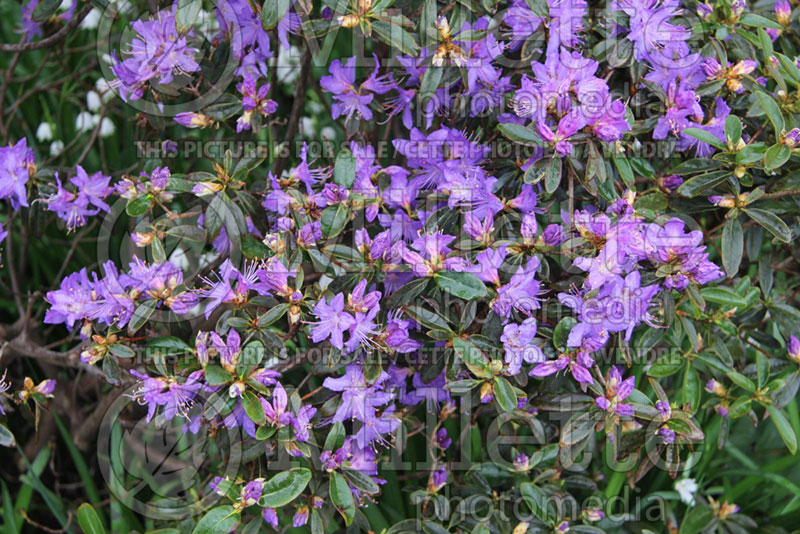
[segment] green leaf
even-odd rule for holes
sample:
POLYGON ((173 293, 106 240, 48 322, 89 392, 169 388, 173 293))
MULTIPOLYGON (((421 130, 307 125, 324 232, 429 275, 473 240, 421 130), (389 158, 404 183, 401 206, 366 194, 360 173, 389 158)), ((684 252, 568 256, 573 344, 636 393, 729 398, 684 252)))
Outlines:
POLYGON ((630 188, 634 188, 635 180, 630 163, 627 158, 614 154, 612 158, 620 174, 620 176, 624 183, 630 188))
POLYGON ((784 165, 789 159, 791 155, 791 149, 784 145, 780 144, 776 144, 768 148, 764 156, 764 166, 768 169, 775 169, 784 165))
POLYGON ((738 272, 742 259, 744 247, 744 236, 741 224, 736 217, 735 219, 727 220, 723 229, 722 240, 722 256, 723 266, 729 278, 734 277, 738 272))
POLYGON ((321 221, 321 229, 324 236, 328 238, 336 237, 342 231, 350 218, 350 214, 349 209, 340 203, 326 208, 322 213, 321 221))
POLYGON ((202 0, 179 0, 176 12, 175 19, 176 28, 179 34, 183 34, 192 28, 199 14, 202 4, 202 0))
POLYGON ((784 128, 784 121, 779 107, 773 98, 766 93, 759 90, 754 92, 758 101, 774 128, 776 133, 780 133, 784 128))
POLYGON ((9 447, 13 447, 17 444, 14 436, 12 432, 4 425, 0 424, 0 446, 9 447))
POLYGON ((153 205, 153 200, 148 194, 143 196, 138 196, 128 200, 126 204, 126 212, 129 216, 134 217, 140 216, 146 213, 153 205))
POLYGON ((739 20, 740 23, 747 26, 765 28, 779 30, 784 29, 780 24, 776 22, 754 13, 745 13, 739 20))
POLYGON ((252 234, 248 233, 242 236, 240 245, 242 253, 247 259, 261 259, 267 257, 271 251, 266 245, 252 234))
POLYGON ((676 356, 675 354, 668 353, 655 361, 647 371, 648 376, 660 378, 673 375, 679 371, 684 367, 684 359, 676 356))
POLYGON ((281 318, 287 311, 289 307, 289 303, 280 303, 258 317, 257 322, 258 326, 262 328, 271 325, 281 318))
POLYGON ((439 314, 420 305, 410 305, 405 308, 406 313, 423 326, 435 330, 441 330, 451 332, 450 327, 444 318, 439 314))
POLYGON ((376 482, 372 478, 361 471, 356 469, 344 468, 341 468, 341 472, 350 482, 355 487, 368 494, 376 494, 380 492, 380 488, 376 482))
POLYGON ((440 67, 429 66, 426 70, 422 77, 419 93, 419 97, 425 104, 426 99, 433 98, 435 93, 439 86, 443 76, 444 69, 440 67))
POLYGON ((139 330, 153 314, 156 308, 156 300, 150 299, 141 303, 136 307, 128 325, 128 332, 132 334, 139 330))
POLYGON ((40 0, 32 12, 31 17, 32 21, 37 22, 44 22, 50 19, 56 12, 63 0, 40 0))
POLYGON ((700 193, 717 185, 732 174, 726 171, 715 171, 688 179, 676 191, 683 196, 691 198, 696 196, 700 193))
POLYGON ((266 424, 266 415, 264 407, 257 396, 251 390, 246 390, 241 398, 242 405, 247 415, 256 425, 260 426, 266 424))
POLYGON ((559 442, 561 447, 568 447, 580 443, 589 437, 594 431, 595 422, 590 413, 586 412, 572 418, 564 427, 559 442))
POLYGON ((566 349, 568 337, 572 329, 577 323, 575 318, 568 316, 560 320, 553 332, 553 344, 555 348, 562 351, 566 349))
POLYGON ((227 209, 225 203, 225 193, 217 193, 212 200, 206 209, 205 212, 204 226, 207 233, 207 237, 212 239, 216 238, 219 233, 226 218, 227 209))
POLYGON ((171 352, 187 352, 192 351, 192 347, 178 337, 172 336, 163 336, 156 338, 147 340, 145 345, 149 348, 158 349, 171 352))
POLYGON ((495 378, 494 385, 494 389, 497 402, 501 409, 505 412, 510 412, 516 410, 517 406, 517 397, 512 385, 503 377, 499 376, 495 378))
POLYGON ((352 153, 349 149, 343 149, 337 156, 334 167, 334 182, 343 187, 350 189, 354 183, 356 172, 356 161, 352 153))
POLYGON ((772 405, 768 405, 767 408, 771 418, 788 449, 791 454, 795 455, 797 451, 797 438, 791 425, 781 410, 772 405))
POLYGON ((694 413, 699 409, 701 390, 699 375, 692 365, 687 365, 683 380, 681 392, 682 394, 682 402, 684 405, 689 404, 690 406, 689 413, 694 413))
POLYGON ((681 132, 701 141, 709 144, 723 151, 728 150, 716 135, 699 128, 689 127, 691 128, 686 128, 681 132))
POLYGON ((746 146, 736 153, 735 160, 737 164, 743 164, 754 163, 761 160, 764 157, 767 147, 764 143, 753 143, 746 146))
POLYGON ((346 432, 344 426, 341 422, 335 422, 331 427, 324 443, 323 450, 328 451, 333 451, 342 447, 346 436, 346 432))
POLYGON ((205 379, 208 384, 212 386, 217 386, 229 383, 232 379, 231 374, 220 366, 215 364, 212 364, 205 367, 205 379))
POLYGON ((356 510, 351 490, 347 482, 342 475, 334 471, 330 473, 330 481, 329 492, 332 502, 344 519, 347 526, 351 525, 354 519, 356 510))
POLYGON ((311 479, 312 475, 310 470, 306 468, 295 468, 278 474, 265 483, 260 503, 262 507, 268 507, 277 508, 285 505, 293 501, 306 487, 311 479))
POLYGON ((223 505, 212 509, 203 516, 192 531, 193 534, 226 534, 232 531, 238 526, 240 519, 240 514, 234 510, 233 506, 227 505, 223 505))
POLYGON ((457 338, 452 339, 453 348, 455 353, 476 376, 483 378, 489 378, 491 374, 488 369, 488 362, 482 351, 467 339, 457 338))
POLYGON ((398 289, 392 294, 388 301, 388 306, 390 309, 400 307, 410 302, 422 293, 428 285, 431 279, 427 278, 415 278, 398 289))
POLYGON ((519 124, 511 123, 503 123, 498 126, 499 131, 510 140, 520 144, 540 147, 544 144, 541 139, 534 131, 519 124))
POLYGON ((725 126, 725 130, 726 138, 731 141, 735 145, 741 138, 742 131, 742 127, 741 120, 735 115, 729 115, 726 119, 725 126))
POLYGON ((526 0, 526 2, 533 14, 541 18, 545 18, 549 17, 549 7, 548 3, 544 0, 526 0))
POLYGON ((545 175, 545 189, 548 194, 554 193, 558 188, 561 182, 562 174, 562 158, 560 157, 553 156, 547 167, 545 175))
POLYGON ((747 377, 736 371, 731 369, 725 373, 736 385, 748 391, 753 392, 757 389, 755 383, 747 377))
POLYGON ((487 293, 486 285, 476 276, 466 272, 440 271, 434 277, 437 284, 441 289, 452 295, 465 300, 473 300, 485 297, 487 293))
POLYGON ((746 301, 732 290, 726 287, 719 286, 717 287, 713 287, 703 288, 700 292, 704 300, 727 306, 742 308, 748 307, 746 301))
POLYGON ((381 20, 372 21, 372 28, 380 40, 389 45, 394 49, 401 51, 404 54, 415 57, 419 56, 420 48, 413 36, 399 25, 386 22, 381 20))
POLYGON ((758 387, 763 388, 767 383, 769 379, 770 373, 770 369, 769 362, 764 354, 758 351, 756 360, 757 362, 757 369, 758 387))
POLYGON ((105 528, 97 513, 90 503, 83 503, 78 507, 77 514, 78 523, 85 534, 105 534, 105 528))
POLYGON ((278 23, 286 14, 291 6, 292 0, 265 0, 262 6, 261 17, 261 22, 263 30, 270 30, 276 27, 278 23))
POLYGON ((745 208, 744 210, 747 215, 775 236, 776 238, 785 243, 791 242, 792 234, 788 226, 776 215, 772 212, 757 208, 745 208))
POLYGON ((680 526, 679 534, 697 534, 703 532, 713 520, 710 510, 708 508, 701 506, 694 506, 696 507, 689 508, 680 526))

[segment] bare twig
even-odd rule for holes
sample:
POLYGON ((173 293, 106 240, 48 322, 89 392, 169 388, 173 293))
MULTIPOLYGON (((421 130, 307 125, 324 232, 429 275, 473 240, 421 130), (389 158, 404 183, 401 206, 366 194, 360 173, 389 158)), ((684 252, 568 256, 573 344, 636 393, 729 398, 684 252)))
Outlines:
MULTIPOLYGON (((306 47, 303 54, 301 70, 297 82, 292 108, 288 122, 287 130, 283 143, 287 144, 292 142, 297 134, 299 121, 303 110, 307 85, 307 80, 310 70, 312 57, 310 48, 306 47)), ((288 162, 288 157, 279 157, 275 163, 273 173, 276 177, 280 177, 288 162)))
POLYGON ((0 51, 9 52, 14 52, 36 50, 43 48, 51 47, 63 39, 74 29, 79 25, 92 9, 91 5, 87 4, 81 11, 62 28, 54 34, 46 38, 39 41, 29 43, 7 44, 0 44, 0 51))

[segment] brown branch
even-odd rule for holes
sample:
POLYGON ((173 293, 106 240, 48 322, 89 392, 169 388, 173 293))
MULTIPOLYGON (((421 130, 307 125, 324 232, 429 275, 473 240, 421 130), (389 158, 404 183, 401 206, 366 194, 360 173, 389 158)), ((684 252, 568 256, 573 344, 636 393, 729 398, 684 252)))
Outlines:
MULTIPOLYGON (((292 142, 297 134, 300 117, 304 106, 308 75, 310 71, 312 57, 310 48, 306 47, 303 54, 301 70, 298 78, 291 112, 288 121, 288 125, 283 144, 287 144, 292 142)), ((273 174, 279 179, 288 162, 288 157, 280 157, 275 163, 273 170, 273 174)))
POLYGON ((105 376, 101 369, 93 365, 86 364, 80 360, 80 354, 84 345, 79 345, 64 353, 47 349, 36 344, 28 337, 26 332, 24 331, 16 337, 3 345, 3 351, 8 350, 17 355, 34 359, 61 367, 70 368, 82 369, 88 374, 101 377, 105 376))
POLYGON ((30 43, 6 44, 0 44, 0 51, 11 52, 27 51, 50 47, 62 40, 74 29, 79 25, 92 9, 91 5, 87 4, 78 14, 56 33, 42 40, 30 43))
POLYGON ((90 415, 86 418, 74 434, 73 440, 78 449, 86 451, 92 445, 100 425, 106 413, 119 396, 123 394, 125 390, 122 388, 115 388, 104 396, 94 408, 90 415))
POLYGON ((758 200, 767 199, 772 199, 779 198, 787 196, 796 196, 800 195, 800 189, 791 189, 789 190, 785 190, 772 193, 767 193, 761 196, 758 200))

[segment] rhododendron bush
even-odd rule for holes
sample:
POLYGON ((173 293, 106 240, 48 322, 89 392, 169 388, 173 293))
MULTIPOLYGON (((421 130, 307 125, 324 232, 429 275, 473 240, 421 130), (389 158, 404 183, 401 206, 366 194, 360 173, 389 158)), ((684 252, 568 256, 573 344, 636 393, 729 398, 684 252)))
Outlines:
POLYGON ((800 383, 800 157, 800 71, 797 11, 790 2, 586 0, 26 0, 2 4, 0 71, 0 285, 0 416, 2 532, 255 533, 259 532, 494 533, 789 533, 800 520, 798 387, 800 383))

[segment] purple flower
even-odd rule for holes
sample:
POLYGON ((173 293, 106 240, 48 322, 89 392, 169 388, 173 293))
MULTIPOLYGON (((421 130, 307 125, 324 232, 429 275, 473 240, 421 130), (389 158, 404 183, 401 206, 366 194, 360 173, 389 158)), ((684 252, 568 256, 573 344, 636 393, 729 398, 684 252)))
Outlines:
POLYGON ((56 177, 58 188, 57 192, 47 200, 47 209, 54 212, 67 223, 68 231, 86 225, 86 217, 94 215, 102 211, 109 211, 109 207, 103 200, 114 190, 109 186, 110 176, 105 176, 99 171, 90 177, 80 165, 76 166, 77 175, 69 180, 76 188, 75 193, 64 188, 56 172, 56 177))
POLYGON ((635 377, 629 377, 623 381, 617 366, 612 366, 606 379, 606 391, 605 396, 596 398, 596 406, 605 411, 610 411, 622 416, 633 416, 634 410, 632 406, 628 404, 623 404, 622 401, 630 395, 634 388, 635 384, 635 377))
POLYGON ((669 192, 675 191, 682 185, 684 181, 682 177, 677 175, 670 175, 668 176, 664 176, 658 179, 658 183, 660 187, 669 192))
POLYGON ((522 361, 529 363, 540 363, 544 361, 545 357, 540 348, 533 343, 537 330, 537 326, 536 319, 531 317, 519 324, 512 323, 505 326, 501 338, 504 346, 505 354, 505 361, 510 375, 515 375, 520 371, 521 367, 522 361))
POLYGON ((775 5, 775 12, 777 21, 782 25, 788 27, 791 21, 791 17, 792 9, 791 4, 786 0, 778 0, 775 5))
POLYGON ((532 311, 540 307, 538 298, 539 292, 539 282, 534 278, 539 266, 539 260, 535 257, 531 257, 525 265, 519 267, 517 271, 511 278, 508 284, 502 286, 497 289, 497 296, 491 303, 492 308, 495 313, 507 321, 510 316, 512 309, 516 310, 526 315, 530 315, 532 311))
POLYGON ((9 199, 13 210, 21 206, 28 207, 26 184, 36 170, 33 151, 27 145, 26 137, 24 137, 15 144, 0 148, 0 199, 9 199))
MULTIPOLYGON (((10 382, 6 382, 7 369, 5 370, 1 378, 0 376, 0 395, 3 394, 10 389, 11 385, 10 382)), ((2 403, 0 403, 0 415, 5 415, 5 412, 3 408, 2 403)))
POLYGON ((265 410, 267 421, 271 423, 273 427, 280 427, 290 425, 293 421, 293 416, 291 412, 287 411, 288 403, 288 397, 285 390, 281 384, 277 383, 273 389, 272 396, 272 402, 262 401, 262 404, 265 410))
POLYGON ((252 506, 260 499, 263 489, 264 480, 255 480, 248 483, 242 488, 241 495, 241 502, 246 506, 252 506))
POLYGON ((200 380, 203 376, 203 371, 195 371, 183 382, 179 382, 177 378, 154 378, 131 369, 130 373, 138 378, 140 382, 132 397, 141 405, 147 405, 148 410, 147 421, 151 420, 158 406, 163 406, 165 420, 171 420, 177 413, 188 418, 188 411, 193 403, 193 399, 202 386, 200 380))
POLYGON ((303 526, 307 523, 309 514, 309 509, 307 505, 303 505, 298 507, 297 508, 295 514, 293 517, 293 527, 299 527, 303 526))
POLYGON ((312 329, 312 340, 317 343, 329 338, 333 346, 341 350, 344 348, 343 333, 356 324, 356 322, 352 315, 344 311, 344 295, 340 292, 332 299, 330 304, 326 303, 325 298, 320 298, 314 309, 314 314, 319 320, 312 329))
POLYGON ((428 484, 428 490, 435 493, 439 491, 446 484, 447 480, 447 470, 443 467, 438 467, 435 471, 431 473, 428 484))
POLYGON ((800 340, 796 337, 794 335, 790 335, 789 342, 788 340, 787 347, 788 355, 790 359, 800 364, 800 340))
POLYGON ((241 341, 238 332, 234 329, 230 329, 227 335, 227 340, 225 341, 215 332, 210 333, 212 343, 219 356, 222 367, 231 373, 235 373, 241 350, 241 341))
POLYGON ((374 98, 373 93, 384 94, 392 88, 389 77, 378 77, 377 73, 380 65, 376 54, 375 59, 375 69, 368 79, 356 87, 355 83, 356 71, 356 56, 349 58, 344 65, 337 59, 332 62, 329 68, 330 75, 320 78, 320 85, 328 92, 332 93, 334 100, 332 108, 332 117, 335 119, 344 114, 349 120, 354 115, 365 120, 371 120, 373 115, 369 106, 374 98))
POLYGON ((543 242, 548 246, 556 247, 561 245, 561 244, 565 239, 562 226, 559 224, 549 224, 544 230, 542 236, 543 242))
POLYGON ((702 245, 704 233, 698 230, 686 233, 684 221, 674 217, 662 226, 654 223, 649 224, 645 227, 642 241, 637 248, 637 253, 652 262, 656 267, 669 266, 664 283, 665 288, 681 291, 687 287, 690 282, 702 284, 718 279, 724 275, 720 268, 708 259, 706 247, 702 245))
POLYGON ((337 378, 328 377, 323 381, 323 386, 332 391, 341 392, 342 402, 332 419, 335 422, 342 422, 353 418, 365 423, 375 418, 375 407, 387 404, 394 396, 382 390, 382 385, 388 378, 387 372, 382 372, 373 384, 367 386, 361 366, 352 363, 346 367, 344 376, 337 378))
MULTIPOLYGON (((120 62, 112 51, 113 64, 111 70, 118 78, 111 83, 118 88, 122 100, 137 100, 143 96, 145 83, 153 82, 165 85, 172 83, 174 75, 198 71, 200 67, 195 58, 198 53, 197 49, 188 46, 187 37, 190 33, 179 35, 174 15, 162 10, 156 19, 144 21, 140 20, 130 22, 135 34, 130 44, 130 56, 120 62)), ((177 3, 172 7, 177 10, 177 3)))
POLYGON ((449 448, 452 442, 452 439, 448 437, 448 433, 446 428, 440 428, 437 432, 436 436, 436 440, 437 446, 443 450, 449 448))
POLYGON ((572 144, 566 140, 586 125, 583 116, 570 114, 563 117, 559 122, 555 133, 541 118, 537 123, 537 129, 542 139, 555 148, 556 152, 562 156, 568 156, 572 151, 572 144))
POLYGON ((665 425, 662 425, 657 432, 658 436, 664 444, 671 444, 675 441, 676 433, 665 425))
POLYGON ((448 402, 451 398, 449 393, 444 387, 447 382, 443 371, 439 375, 428 383, 424 383, 420 374, 416 373, 411 381, 415 389, 407 393, 402 400, 404 404, 411 405, 416 405, 425 400, 427 408, 429 412, 435 412, 439 404, 443 402, 448 402))
POLYGON ((274 508, 264 508, 262 511, 262 516, 264 521, 275 529, 278 530, 278 518, 276 512, 274 508))
POLYGON ((46 298, 51 306, 45 314, 44 322, 48 324, 66 323, 67 328, 72 329, 75 323, 90 316, 95 302, 94 288, 87 275, 85 268, 68 276, 62 281, 59 289, 47 293, 46 298))

